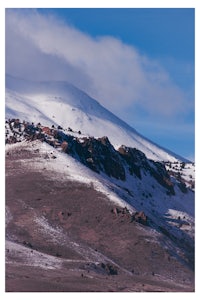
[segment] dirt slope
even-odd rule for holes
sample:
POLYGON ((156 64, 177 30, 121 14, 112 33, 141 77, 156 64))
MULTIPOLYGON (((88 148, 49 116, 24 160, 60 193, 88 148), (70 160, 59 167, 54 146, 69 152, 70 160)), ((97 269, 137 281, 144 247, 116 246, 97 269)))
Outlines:
POLYGON ((194 275, 192 269, 180 262, 181 252, 178 248, 176 254, 171 250, 170 243, 164 235, 157 233, 149 227, 131 221, 129 213, 115 213, 115 207, 104 194, 96 191, 93 186, 70 181, 60 181, 54 178, 54 174, 45 168, 41 171, 27 168, 26 162, 40 157, 40 152, 31 151, 31 147, 27 148, 18 147, 9 150, 6 155, 6 291, 133 291, 194 291, 194 275))

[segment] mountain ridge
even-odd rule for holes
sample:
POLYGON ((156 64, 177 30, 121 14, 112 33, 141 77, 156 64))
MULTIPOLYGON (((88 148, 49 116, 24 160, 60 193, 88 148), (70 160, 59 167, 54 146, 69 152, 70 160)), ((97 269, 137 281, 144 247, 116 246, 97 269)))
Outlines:
POLYGON ((128 146, 137 148, 146 154, 148 158, 156 160, 173 162, 177 160, 187 162, 188 160, 160 146, 141 135, 136 130, 99 104, 99 102, 90 97, 84 92, 69 83, 60 81, 54 82, 52 81, 36 82, 20 79, 7 75, 6 78, 6 116, 10 118, 19 116, 20 119, 32 117, 31 121, 38 121, 42 119, 49 125, 52 124, 60 125, 65 128, 69 126, 74 129, 84 131, 85 135, 102 137, 106 134, 115 148, 119 147, 123 144, 128 146))

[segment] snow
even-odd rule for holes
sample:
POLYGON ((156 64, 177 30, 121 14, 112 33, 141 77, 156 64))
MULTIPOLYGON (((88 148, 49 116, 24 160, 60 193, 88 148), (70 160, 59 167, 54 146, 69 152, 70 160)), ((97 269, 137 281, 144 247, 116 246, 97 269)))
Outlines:
POLYGON ((185 159, 157 145, 141 135, 134 129, 107 110, 96 101, 80 90, 66 82, 32 82, 15 78, 7 75, 6 78, 6 118, 16 118, 37 123, 39 122, 49 126, 53 124, 62 126, 65 129, 69 127, 78 132, 79 130, 85 135, 97 137, 108 136, 110 141, 116 149, 123 144, 127 146, 134 147, 145 153, 148 158, 161 161, 186 161, 185 159))
POLYGON ((135 176, 131 176, 127 168, 126 173, 126 181, 117 180, 102 173, 98 174, 94 172, 70 156, 52 147, 46 143, 37 140, 32 142, 23 142, 10 145, 6 145, 6 150, 9 151, 15 147, 26 147, 27 150, 32 151, 39 150, 39 156, 32 159, 26 160, 26 164, 27 168, 35 169, 42 172, 44 169, 49 172, 55 181, 60 181, 64 183, 69 180, 82 183, 92 187, 98 191, 106 195, 107 199, 115 205, 122 207, 127 207, 130 212, 140 211, 144 211, 151 221, 158 226, 165 228, 172 234, 180 238, 184 236, 185 240, 189 240, 194 238, 194 192, 189 189, 187 193, 183 193, 175 183, 175 195, 170 196, 166 194, 166 189, 162 186, 147 172, 142 174, 142 180, 135 176))
MULTIPOLYGON (((166 193, 166 189, 159 184, 154 178, 147 173, 144 175, 143 173, 142 181, 136 177, 134 178, 127 171, 126 175, 127 179, 126 182, 120 182, 120 186, 122 189, 117 190, 116 186, 115 191, 132 206, 135 210, 139 211, 143 210, 148 217, 156 224, 163 227, 168 229, 172 234, 179 237, 181 233, 186 234, 184 239, 189 239, 194 237, 194 195, 193 191, 189 190, 186 194, 182 193, 175 183, 175 195, 168 196, 166 193), (180 223, 189 223, 188 227, 184 226, 179 227, 180 223), (175 220, 172 224, 171 219, 175 220), (127 190, 129 191, 127 194, 127 190)), ((119 181, 115 179, 109 179, 117 185, 119 185, 119 181)))
MULTIPOLYGON (((45 169, 54 174, 54 180, 63 181, 69 180, 79 182, 91 186, 96 190, 101 192, 106 195, 109 200, 114 204, 123 207, 127 207, 131 211, 133 211, 133 208, 111 190, 111 184, 109 180, 94 172, 70 156, 64 153, 59 152, 46 143, 42 143, 37 140, 31 143, 31 151, 36 151, 34 150, 39 149, 41 157, 26 161, 27 167, 41 171, 45 169), (56 159, 50 159, 54 156, 56 156, 56 159)), ((12 149, 16 147, 25 147, 29 150, 30 144, 29 142, 23 142, 10 145, 6 145, 6 151, 12 149)))
POLYGON ((11 145, 6 145, 6 150, 10 151, 18 147, 25 147, 31 151, 39 149, 40 156, 26 161, 27 168, 34 168, 40 171, 46 169, 54 176, 54 180, 65 182, 67 180, 76 181, 93 187, 98 191, 106 195, 108 200, 114 204, 123 207, 127 207, 131 212, 143 210, 153 223, 166 229, 175 236, 189 241, 194 238, 194 192, 188 189, 187 193, 183 193, 177 185, 177 175, 180 171, 187 187, 191 185, 190 181, 194 181, 195 176, 194 171, 194 164, 188 162, 177 155, 160 147, 142 136, 132 128, 100 105, 98 102, 91 98, 82 91, 67 83, 61 82, 31 82, 6 76, 6 118, 16 118, 36 123, 40 122, 43 126, 60 125, 64 131, 69 127, 73 129, 73 135, 78 137, 91 136, 98 137, 107 136, 115 148, 124 145, 134 147, 145 153, 147 157, 156 161, 165 161, 167 170, 172 171, 171 178, 174 184, 175 195, 166 195, 166 189, 162 186, 147 172, 142 172, 142 181, 135 176, 131 176, 127 167, 126 174, 126 181, 122 181, 109 177, 102 173, 98 174, 94 172, 70 156, 48 145, 37 140, 33 142, 29 143, 25 141, 11 145), (185 163, 184 168, 182 163, 184 160, 185 163), (78 134, 79 129, 82 134, 78 134))
POLYGON ((195 167, 194 163, 184 163, 177 161, 178 162, 170 163, 166 163, 166 168, 167 170, 173 172, 175 176, 176 175, 180 174, 183 179, 184 179, 186 186, 192 188, 190 189, 194 190, 195 174, 195 167))
POLYGON ((39 267, 45 269, 54 269, 61 268, 63 262, 60 259, 50 255, 39 252, 35 250, 31 250, 24 246, 11 241, 6 240, 6 250, 9 250, 9 258, 6 262, 6 263, 17 264, 22 264, 29 266, 35 267, 39 267), (15 257, 17 257, 18 262, 17 263, 15 257))

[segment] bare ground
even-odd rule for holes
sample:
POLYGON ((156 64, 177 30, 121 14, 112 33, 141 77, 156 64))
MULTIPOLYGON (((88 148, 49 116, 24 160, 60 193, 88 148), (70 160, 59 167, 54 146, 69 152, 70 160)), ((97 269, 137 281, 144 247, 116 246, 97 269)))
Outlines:
POLYGON ((28 169, 26 162, 35 158, 40 158, 40 153, 31 151, 30 148, 22 148, 18 147, 11 150, 6 155, 6 292, 22 291, 87 292, 113 291, 117 292, 158 291, 194 291, 194 273, 191 266, 182 263, 177 257, 179 252, 175 253, 163 246, 163 242, 167 237, 156 233, 150 228, 130 221, 128 216, 117 216, 112 213, 113 205, 105 195, 95 190, 93 186, 70 181, 60 181, 54 178, 54 174, 45 169, 39 170, 28 169))

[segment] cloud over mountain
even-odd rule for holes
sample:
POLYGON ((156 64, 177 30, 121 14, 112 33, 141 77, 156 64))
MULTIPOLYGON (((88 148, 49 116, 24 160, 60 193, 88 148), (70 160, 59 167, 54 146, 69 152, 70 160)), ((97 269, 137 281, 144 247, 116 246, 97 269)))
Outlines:
POLYGON ((28 79, 49 80, 66 80, 84 90, 91 96, 95 98, 108 109, 112 109, 115 113, 123 108, 128 108, 132 106, 138 107, 152 115, 158 114, 162 117, 174 117, 178 114, 187 112, 190 107, 189 100, 180 87, 173 83, 168 74, 157 61, 153 60, 142 54, 134 47, 126 44, 115 38, 107 36, 98 37, 94 38, 51 15, 41 15, 35 10, 18 9, 18 10, 6 9, 6 72, 12 75, 28 79))

